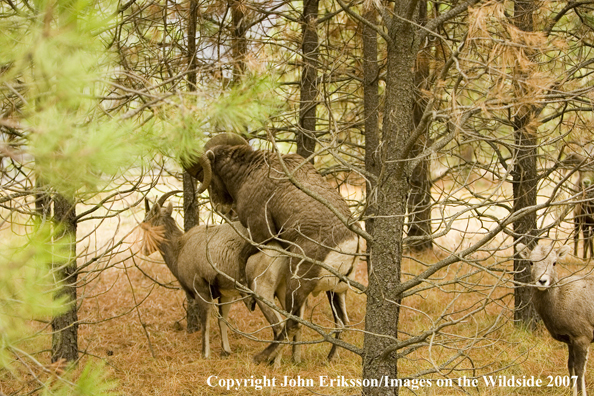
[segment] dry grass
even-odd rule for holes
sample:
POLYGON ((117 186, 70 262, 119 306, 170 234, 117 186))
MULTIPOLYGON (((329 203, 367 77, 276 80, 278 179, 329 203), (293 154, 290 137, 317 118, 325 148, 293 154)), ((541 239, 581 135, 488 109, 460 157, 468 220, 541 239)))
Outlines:
MULTIPOLYGON (((201 395, 305 395, 309 394, 350 395, 359 393, 359 387, 317 387, 319 377, 361 379, 361 357, 344 350, 330 365, 324 361, 331 345, 324 343, 314 343, 304 347, 302 364, 291 363, 290 348, 284 347, 282 367, 278 369, 252 363, 252 357, 266 346, 272 334, 261 312, 249 313, 243 304, 235 304, 230 312, 231 324, 249 337, 231 331, 230 340, 233 355, 220 358, 221 346, 216 320, 212 322, 211 338, 212 360, 201 359, 201 333, 187 334, 185 330, 184 292, 175 288, 174 278, 156 253, 147 260, 129 257, 129 250, 96 265, 110 268, 89 275, 89 282, 79 292, 84 297, 79 313, 81 323, 79 332, 80 348, 85 354, 82 361, 99 360, 106 362, 109 376, 118 381, 117 394, 178 396, 201 395), (275 378, 277 386, 257 390, 253 387, 230 389, 208 386, 207 379, 213 375, 221 379, 275 378), (316 383, 313 387, 280 387, 285 377, 311 379, 316 383)), ((434 368, 460 349, 466 354, 453 369, 423 377, 432 381, 433 387, 412 390, 403 387, 400 394, 429 395, 478 394, 483 395, 567 395, 569 389, 543 386, 531 388, 486 387, 479 376, 479 388, 455 386, 457 377, 485 374, 525 377, 534 376, 547 382, 547 376, 566 376, 566 346, 553 340, 541 326, 535 333, 518 330, 510 321, 513 298, 509 284, 498 279, 501 273, 486 273, 466 264, 457 264, 439 272, 435 278, 446 281, 463 276, 463 282, 424 291, 404 300, 399 324, 402 340, 430 328, 444 312, 447 318, 459 318, 482 302, 485 308, 431 340, 434 344, 421 348, 400 360, 400 373, 404 377, 434 368), (437 381, 444 378, 454 379, 453 387, 437 387, 437 381), (483 331, 496 323, 491 332, 483 331), (482 328, 482 338, 475 337, 482 328)), ((89 235, 89 251, 107 249, 115 234, 133 239, 137 236, 129 233, 139 223, 140 215, 127 214, 116 220, 107 220, 97 232, 92 222, 82 223, 78 236, 89 235)), ((348 310, 352 325, 343 338, 358 347, 363 347, 365 296, 351 292, 348 296, 348 310)), ((35 387, 33 375, 20 370, 18 375, 0 372, 0 394, 24 394, 35 387)), ((324 295, 309 300, 307 318, 320 325, 332 328, 332 315, 324 295)), ((435 253, 422 255, 403 261, 403 278, 407 279, 446 255, 437 249, 435 253)), ((438 241, 454 250, 468 243, 468 236, 454 234, 438 241)), ((28 350, 44 350, 52 343, 45 329, 44 335, 35 340, 28 350)), ((362 261, 357 268, 356 279, 366 285, 366 264, 362 261)), ((305 329, 304 340, 315 342, 321 338, 313 331, 305 329)), ((500 269, 510 269, 510 263, 492 257, 493 265, 500 269)), ((41 363, 49 366, 49 353, 45 351, 36 355, 41 363)), ((594 386, 594 374, 587 373, 586 383, 594 386)), ((578 268, 570 263, 567 274, 578 268)))
MULTIPOLYGON (((252 356, 266 345, 231 332, 230 337, 233 354, 225 358, 218 357, 221 350, 219 333, 215 325, 210 339, 214 358, 205 361, 200 354, 200 333, 187 334, 185 330, 184 292, 156 285, 128 260, 122 265, 104 271, 101 276, 84 289, 85 299, 80 311, 80 348, 89 355, 84 360, 100 358, 107 363, 110 376, 118 381, 117 393, 123 395, 251 395, 255 392, 264 395, 303 395, 308 394, 345 395, 358 394, 358 388, 329 387, 273 387, 256 391, 253 387, 228 390, 207 385, 208 377, 214 375, 221 379, 275 378, 278 385, 288 378, 313 379, 317 385, 319 376, 361 378, 361 359, 353 353, 341 350, 339 358, 331 364, 325 363, 325 356, 329 350, 329 344, 315 344, 304 347, 303 363, 297 365, 290 362, 290 348, 284 348, 283 364, 279 370, 252 363, 252 356)), ((544 380, 549 375, 565 376, 566 351, 564 345, 553 341, 543 328, 533 334, 515 329, 506 319, 502 327, 489 336, 489 341, 481 341, 469 352, 469 357, 480 372, 504 369, 495 375, 535 376, 544 380)), ((452 298, 449 291, 434 290, 408 299, 400 321, 404 333, 420 332, 429 325, 426 318, 438 316, 443 305, 452 298)), ((463 388, 437 388, 436 381, 443 376, 432 375, 433 387, 413 391, 403 388, 400 394, 439 395, 459 394, 504 395, 512 394, 531 395, 568 394, 568 389, 547 388, 463 388)), ((249 313, 243 304, 234 304, 230 315, 233 325, 257 338, 266 339, 272 334, 260 312, 249 313)), ((345 336, 345 340, 362 347, 363 336, 365 304, 364 296, 349 292, 348 305, 353 327, 345 336)), ((440 362, 449 352, 439 347, 421 349, 401 361, 402 376, 410 375, 430 366, 430 358, 440 362)), ((330 327, 333 320, 324 295, 309 301, 308 316, 316 323, 330 327)), ((487 310, 450 331, 459 335, 471 335, 477 323, 490 323, 499 312, 496 306, 489 306, 487 310)), ((136 260, 146 274, 162 283, 174 285, 172 276, 165 265, 136 260)), ((23 385, 23 379, 3 378, 2 392, 9 394, 23 385)), ((460 306, 471 304, 476 294, 469 293, 456 303, 460 306)), ((502 297, 509 305, 508 290, 502 288, 493 294, 493 299, 502 297)), ((357 280, 365 283, 365 265, 361 262, 357 272, 357 280)), ((417 271, 419 264, 407 260, 404 267, 411 272, 417 271)), ((311 331, 306 329, 304 340, 320 339, 311 331)), ((467 371, 459 373, 443 373, 451 378, 472 374, 467 371)), ((586 382, 594 385, 594 376, 589 375, 586 382)), ((47 364, 46 353, 38 357, 47 364)), ((468 368, 470 359, 459 366, 468 368)))

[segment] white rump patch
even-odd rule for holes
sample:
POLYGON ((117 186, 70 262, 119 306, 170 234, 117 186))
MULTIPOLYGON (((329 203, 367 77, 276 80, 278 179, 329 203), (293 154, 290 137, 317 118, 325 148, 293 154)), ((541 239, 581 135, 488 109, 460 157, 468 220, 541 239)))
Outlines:
MULTIPOLYGON (((357 253, 360 246, 358 237, 356 236, 341 243, 325 257, 324 263, 333 268, 339 273, 353 279, 355 268, 358 258, 355 254, 357 253)), ((317 284, 312 293, 316 297, 320 292, 329 291, 333 291, 337 293, 343 293, 348 289, 348 285, 340 280, 326 269, 322 268, 319 276, 321 280, 317 284)))

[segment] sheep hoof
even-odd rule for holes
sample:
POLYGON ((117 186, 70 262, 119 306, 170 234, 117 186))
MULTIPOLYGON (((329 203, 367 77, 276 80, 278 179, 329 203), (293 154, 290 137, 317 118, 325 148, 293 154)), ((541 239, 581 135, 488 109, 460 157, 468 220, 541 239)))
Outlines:
POLYGON ((257 364, 260 364, 268 361, 268 357, 267 354, 261 353, 259 353, 253 357, 253 361, 257 364))
POLYGON ((175 321, 173 325, 174 326, 172 326, 175 331, 181 331, 183 330, 183 326, 182 325, 179 321, 175 321))
POLYGON ((223 350, 222 350, 220 354, 221 357, 227 357, 231 355, 231 352, 230 352, 223 350))
POLYGON ((255 310, 256 306, 256 300, 254 298, 250 298, 248 302, 248 307, 249 311, 253 312, 255 310))

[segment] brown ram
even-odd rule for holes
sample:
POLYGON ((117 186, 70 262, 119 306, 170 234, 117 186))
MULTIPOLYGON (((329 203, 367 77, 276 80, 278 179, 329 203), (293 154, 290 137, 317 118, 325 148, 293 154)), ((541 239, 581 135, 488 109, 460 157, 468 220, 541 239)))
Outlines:
MULTIPOLYGON (((228 209, 233 205, 241 222, 249 231, 251 237, 257 244, 277 240, 289 253, 288 271, 284 274, 286 286, 285 303, 286 310, 293 315, 300 316, 306 300, 311 293, 327 292, 337 328, 341 328, 349 323, 345 307, 345 294, 349 286, 335 275, 352 276, 356 260, 354 255, 358 249, 358 237, 336 214, 346 220, 352 215, 343 197, 327 183, 312 165, 299 155, 282 155, 282 160, 276 152, 252 149, 240 136, 232 134, 220 134, 208 141, 201 156, 196 156, 184 166, 189 173, 202 182, 199 193, 209 189, 211 200, 221 209, 228 209), (304 191, 291 181, 284 170, 284 165, 289 170, 291 177, 304 187, 304 191), (323 262, 332 268, 333 272, 313 262, 323 262), (321 197, 324 204, 310 195, 321 197)), ((299 326, 298 320, 288 318, 283 332, 275 337, 275 341, 253 359, 258 363, 275 359, 283 342, 297 333, 299 326)), ((336 349, 334 344, 328 358, 333 358, 336 349)))

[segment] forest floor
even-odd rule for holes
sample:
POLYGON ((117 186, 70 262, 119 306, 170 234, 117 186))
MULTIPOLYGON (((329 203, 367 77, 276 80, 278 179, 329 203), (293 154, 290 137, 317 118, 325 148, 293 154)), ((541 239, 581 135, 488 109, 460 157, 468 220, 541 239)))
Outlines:
MULTIPOLYGON (((292 363, 290 347, 283 348, 282 366, 278 369, 253 363, 252 357, 266 346, 272 332, 260 311, 251 312, 241 303, 234 304, 230 313, 231 331, 229 337, 233 354, 220 358, 221 346, 216 318, 211 323, 211 359, 201 358, 201 333, 186 333, 185 297, 159 255, 130 257, 130 251, 137 251, 132 242, 134 234, 129 235, 131 249, 111 257, 107 269, 80 275, 88 282, 78 291, 82 302, 79 309, 79 345, 83 362, 96 361, 105 363, 108 377, 117 381, 115 394, 124 396, 257 395, 360 395, 358 383, 362 375, 362 358, 344 349, 331 364, 325 359, 331 345, 320 341, 320 335, 305 328, 303 340, 313 342, 303 347, 302 363, 292 363), (248 380, 247 385, 225 387, 231 380, 248 380)), ((399 339, 403 340, 461 312, 466 313, 479 306, 485 305, 454 327, 443 329, 444 336, 427 339, 424 346, 399 359, 399 376, 413 378, 399 393, 403 395, 567 395, 571 390, 561 386, 567 375, 567 350, 564 344, 552 340, 542 325, 534 333, 520 329, 512 324, 513 293, 509 283, 500 279, 510 276, 511 262, 504 257, 496 263, 502 272, 485 275, 467 264, 456 264, 436 274, 436 280, 461 279, 453 285, 420 292, 402 302, 399 339), (506 387, 513 375, 514 379, 541 380, 540 386, 506 387), (459 351, 460 357, 446 368, 439 366, 459 351), (465 291, 464 285, 472 283, 483 287, 465 291), (464 376, 477 378, 477 384, 464 380, 464 376), (416 378, 423 370, 434 373, 416 378), (495 385, 487 386, 486 381, 496 380, 495 385), (419 379, 425 379, 424 387, 419 385, 419 379)), ((351 325, 342 338, 358 348, 363 348, 366 295, 348 292, 347 304, 351 325)), ((21 369, 17 373, 0 373, 0 395, 25 395, 36 386, 34 374, 21 369)), ((332 315, 325 294, 309 299, 305 317, 318 325, 332 329, 332 315)), ((403 278, 407 279, 445 256, 445 252, 437 247, 434 252, 408 256, 403 263, 403 278)), ((111 225, 105 235, 94 235, 94 249, 102 248, 100 241, 116 228, 120 235, 134 228, 142 216, 138 214, 111 225)), ((35 342, 40 353, 34 355, 40 363, 49 367, 49 331, 45 327, 35 342)), ((367 284, 367 264, 360 260, 356 272, 356 281, 367 284)), ((440 243, 458 248, 468 243, 470 238, 461 237, 440 243)), ((584 263, 572 258, 566 265, 566 271, 571 272, 584 263)), ((586 382, 594 387, 594 370, 587 371, 586 382)), ((90 230, 90 224, 79 228, 80 237, 90 230)))

